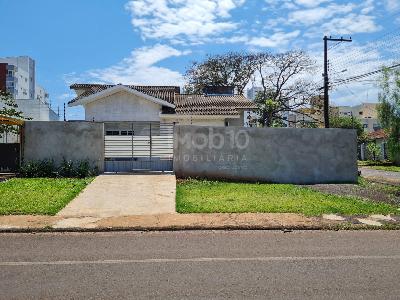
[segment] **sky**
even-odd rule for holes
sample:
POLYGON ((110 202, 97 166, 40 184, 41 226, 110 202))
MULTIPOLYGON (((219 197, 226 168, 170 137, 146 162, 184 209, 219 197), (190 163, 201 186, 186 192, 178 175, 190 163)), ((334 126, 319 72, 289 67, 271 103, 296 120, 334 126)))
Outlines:
MULTIPOLYGON (((185 69, 194 61, 202 60, 207 54, 219 54, 229 51, 270 52, 277 53, 300 49, 308 52, 321 68, 323 53, 323 36, 352 37, 353 43, 330 44, 330 66, 333 79, 338 80, 373 70, 384 64, 388 65, 398 58, 398 51, 391 48, 396 40, 400 25, 400 0, 361 0, 345 1, 321 0, 103 0, 0 0, 0 27, 3 31, 0 47, 0 57, 26 55, 36 60, 37 82, 49 91, 52 106, 55 110, 74 97, 74 92, 68 88, 71 83, 108 83, 168 85, 183 85, 185 69)), ((377 101, 377 89, 376 84, 367 81, 338 86, 332 93, 331 99, 334 103, 342 105, 355 105, 360 103, 377 101)), ((83 119, 83 108, 67 108, 67 119, 83 119)), ((322 69, 318 69, 317 76, 322 76, 322 69)))

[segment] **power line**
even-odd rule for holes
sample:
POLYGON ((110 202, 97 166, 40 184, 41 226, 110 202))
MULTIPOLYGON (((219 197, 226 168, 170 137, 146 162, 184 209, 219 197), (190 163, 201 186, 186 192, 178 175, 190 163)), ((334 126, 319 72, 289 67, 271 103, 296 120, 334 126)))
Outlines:
POLYGON ((329 60, 337 66, 341 66, 346 64, 351 61, 355 61, 356 59, 360 61, 364 59, 369 60, 373 59, 378 60, 376 59, 382 58, 382 51, 385 54, 390 54, 393 59, 393 54, 400 55, 400 53, 398 45, 400 41, 400 34, 398 29, 395 34, 392 34, 392 38, 388 39, 386 34, 386 39, 381 38, 376 42, 370 42, 363 46, 359 46, 349 52, 348 54, 342 53, 345 49, 341 52, 333 51, 333 57, 329 60), (378 55, 380 57, 375 57, 378 55))
POLYGON ((360 79, 373 75, 383 72, 386 69, 392 69, 400 67, 400 64, 396 64, 394 65, 377 70, 370 72, 347 78, 342 80, 338 80, 332 83, 336 84, 334 85, 339 85, 343 83, 347 83, 349 82, 356 81, 359 79, 360 79))

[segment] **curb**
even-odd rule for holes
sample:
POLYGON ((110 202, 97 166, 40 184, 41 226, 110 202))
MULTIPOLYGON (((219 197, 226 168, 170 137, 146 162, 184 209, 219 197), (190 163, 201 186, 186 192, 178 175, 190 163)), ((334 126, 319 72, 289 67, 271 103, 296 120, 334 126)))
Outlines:
POLYGON ((338 224, 316 225, 305 226, 301 225, 297 226, 248 226, 242 225, 212 226, 165 226, 161 227, 143 226, 121 227, 110 227, 88 228, 76 228, 72 227, 66 228, 54 228, 50 227, 38 228, 16 228, 0 229, 0 233, 57 233, 80 232, 85 233, 108 232, 119 232, 140 231, 144 232, 171 231, 225 231, 246 230, 250 231, 252 230, 281 231, 285 232, 300 231, 328 231, 351 230, 400 230, 400 225, 396 224, 386 224, 380 227, 368 225, 345 223, 347 224, 338 224))

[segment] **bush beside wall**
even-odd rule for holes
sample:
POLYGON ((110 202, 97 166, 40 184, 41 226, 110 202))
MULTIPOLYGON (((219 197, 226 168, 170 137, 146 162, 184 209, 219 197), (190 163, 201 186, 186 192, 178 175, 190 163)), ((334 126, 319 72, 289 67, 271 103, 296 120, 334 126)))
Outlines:
POLYGON ((32 161, 24 162, 19 169, 19 176, 29 178, 45 177, 50 178, 60 177, 73 178, 83 178, 97 175, 100 171, 96 168, 90 168, 90 162, 86 160, 77 161, 65 160, 65 159, 58 165, 55 164, 53 160, 46 159, 44 160, 32 161))

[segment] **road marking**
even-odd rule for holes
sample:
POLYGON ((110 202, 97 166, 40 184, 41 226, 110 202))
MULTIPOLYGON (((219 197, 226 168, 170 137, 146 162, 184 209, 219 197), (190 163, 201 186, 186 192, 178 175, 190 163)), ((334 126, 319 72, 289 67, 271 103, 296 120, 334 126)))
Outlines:
POLYGON ((80 261, 22 261, 0 262, 0 266, 23 266, 46 265, 78 265, 101 264, 124 264, 147 263, 195 262, 231 262, 252 261, 256 262, 285 261, 308 261, 319 260, 323 261, 340 260, 379 260, 392 259, 398 260, 400 259, 400 255, 394 255, 390 256, 326 256, 304 257, 240 257, 236 258, 224 257, 211 257, 189 258, 165 258, 143 259, 112 260, 98 260, 88 261, 89 260, 80 261))

